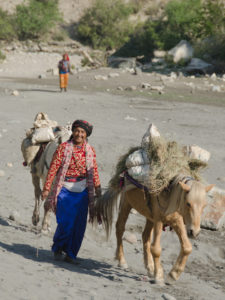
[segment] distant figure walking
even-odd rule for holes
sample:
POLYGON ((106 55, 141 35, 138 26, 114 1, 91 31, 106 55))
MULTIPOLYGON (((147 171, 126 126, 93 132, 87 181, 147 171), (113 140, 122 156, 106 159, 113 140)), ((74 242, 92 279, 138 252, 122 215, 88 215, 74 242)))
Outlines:
POLYGON ((67 53, 63 54, 63 59, 59 61, 58 66, 59 71, 60 87, 60 91, 62 92, 64 88, 65 93, 67 90, 69 75, 70 72, 71 74, 70 66, 69 57, 67 53))

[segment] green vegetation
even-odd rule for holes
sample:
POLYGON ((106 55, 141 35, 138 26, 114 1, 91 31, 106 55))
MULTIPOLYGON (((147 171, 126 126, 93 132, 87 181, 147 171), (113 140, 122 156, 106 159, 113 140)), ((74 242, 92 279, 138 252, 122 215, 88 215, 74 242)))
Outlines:
POLYGON ((0 40, 8 40, 6 41, 13 39, 13 38, 15 35, 15 33, 13 25, 13 20, 11 16, 6 12, 4 11, 0 8, 0 40))
POLYGON ((80 21, 78 28, 78 37, 83 43, 91 45, 93 48, 110 49, 118 48, 128 41, 130 33, 132 32, 132 26, 130 22, 129 24, 128 18, 132 11, 132 6, 124 4, 123 0, 96 0, 93 6, 87 10, 85 14, 80 21))
MULTIPOLYGON (((132 0, 128 1, 120 0, 95 0, 93 6, 86 10, 78 25, 74 26, 74 31, 73 36, 77 36, 83 43, 96 49, 111 50, 116 50, 115 55, 126 56, 144 56, 144 60, 149 60, 152 56, 155 49, 169 50, 179 42, 184 39, 189 41, 195 47, 195 55, 209 61, 217 60, 225 62, 225 8, 223 0, 171 0, 166 4, 162 1, 160 7, 164 6, 164 11, 158 14, 158 19, 155 17, 159 11, 159 6, 147 0, 132 0), (132 21, 131 15, 137 14, 144 6, 147 11, 150 18, 145 22, 141 23, 136 21, 132 21)), ((34 40, 49 36, 56 41, 61 41, 65 40, 67 33, 58 26, 62 20, 58 8, 58 0, 26 0, 21 4, 16 6, 16 10, 14 14, 10 15, 6 12, 0 9, 0 40, 5 40, 9 41, 16 38, 20 40, 25 40, 29 39, 34 40)), ((84 60, 84 64, 88 63, 84 60)))
POLYGON ((17 33, 20 40, 33 39, 39 38, 41 36, 51 29, 60 19, 60 15, 58 9, 58 1, 56 0, 43 1, 33 0, 29 0, 28 5, 22 4, 16 6, 15 20, 15 24, 17 33))
POLYGON ((166 5, 164 14, 160 20, 149 20, 143 24, 138 25, 127 43, 120 49, 116 53, 116 55, 131 56, 137 56, 144 55, 146 59, 149 59, 152 55, 154 49, 158 49, 169 50, 182 40, 186 40, 194 44, 198 44, 200 50, 203 45, 205 45, 204 49, 205 53, 209 53, 212 58, 219 57, 225 61, 225 9, 222 9, 224 5, 221 0, 204 0, 191 0, 187 1, 177 0, 172 0, 166 5), (210 48, 207 48, 208 43, 204 42, 204 40, 212 39, 214 36, 216 42, 211 44, 210 48))
MULTIPOLYGON (((58 0, 28 0, 28 1, 16 6, 16 12, 11 15, 4 11, 0 7, 0 40, 6 40, 8 41, 17 38, 20 40, 32 39, 36 39, 42 37, 50 31, 58 22, 62 20, 58 8, 58 0)), ((62 34, 59 33, 57 39, 63 39, 62 34)))

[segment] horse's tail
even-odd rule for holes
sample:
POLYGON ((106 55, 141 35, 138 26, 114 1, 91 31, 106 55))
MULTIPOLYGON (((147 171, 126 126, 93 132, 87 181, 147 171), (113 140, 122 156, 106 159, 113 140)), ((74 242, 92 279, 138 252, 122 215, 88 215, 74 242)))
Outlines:
POLYGON ((106 233, 107 239, 108 239, 111 232, 113 219, 114 213, 115 208, 117 204, 118 197, 121 191, 119 188, 115 189, 111 187, 109 187, 101 197, 97 199, 96 206, 95 205, 96 211, 96 215, 101 217, 106 233))
POLYGON ((98 199, 96 204, 96 218, 98 217, 97 216, 101 216, 106 231, 107 239, 109 236, 111 231, 113 218, 113 214, 115 206, 116 206, 118 197, 122 190, 123 182, 121 175, 126 169, 126 161, 128 156, 135 151, 141 148, 139 147, 131 147, 128 152, 120 157, 118 163, 117 163, 115 172, 114 176, 110 179, 109 183, 109 187, 103 195, 103 196, 98 199))

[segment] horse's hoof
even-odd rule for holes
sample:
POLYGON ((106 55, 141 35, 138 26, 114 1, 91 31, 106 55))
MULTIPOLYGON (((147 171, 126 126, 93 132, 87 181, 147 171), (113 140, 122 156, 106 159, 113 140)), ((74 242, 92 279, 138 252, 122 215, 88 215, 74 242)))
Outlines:
POLYGON ((177 281, 169 274, 166 278, 165 282, 167 286, 168 285, 172 285, 177 281))
POLYGON ((154 271, 147 270, 147 273, 148 277, 153 278, 154 276, 154 271))
POLYGON ((41 232, 42 234, 47 235, 49 233, 48 229, 43 229, 42 227, 41 232))
POLYGON ((119 263, 118 266, 123 269, 128 269, 128 267, 127 263, 119 263))
POLYGON ((165 279, 154 279, 154 283, 160 286, 164 286, 165 285, 164 280, 165 279))
POLYGON ((32 223, 35 227, 38 223, 39 221, 39 216, 32 216, 32 223))
POLYGON ((49 226, 46 226, 42 227, 41 231, 43 234, 47 234, 51 232, 51 227, 49 226))

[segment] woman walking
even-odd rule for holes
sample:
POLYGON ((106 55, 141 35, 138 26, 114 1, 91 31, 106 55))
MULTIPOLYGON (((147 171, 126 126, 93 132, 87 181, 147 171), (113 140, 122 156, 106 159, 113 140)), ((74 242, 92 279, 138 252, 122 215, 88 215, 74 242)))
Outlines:
POLYGON ((53 157, 46 179, 42 194, 42 200, 48 199, 54 212, 56 213, 57 227, 53 240, 52 250, 56 259, 61 259, 64 251, 66 261, 70 262, 75 259, 80 248, 84 235, 86 227, 88 209, 89 207, 89 221, 93 222, 94 214, 94 192, 98 198, 101 194, 101 189, 96 159, 95 149, 91 147, 87 141, 87 137, 91 135, 93 126, 85 120, 76 120, 72 125, 72 134, 69 140, 59 145, 53 157))
POLYGON ((69 75, 70 72, 71 74, 70 61, 69 63, 69 58, 68 54, 63 54, 63 56, 62 60, 59 61, 58 66, 59 71, 60 87, 60 91, 62 92, 64 88, 65 93, 67 91, 69 75))

